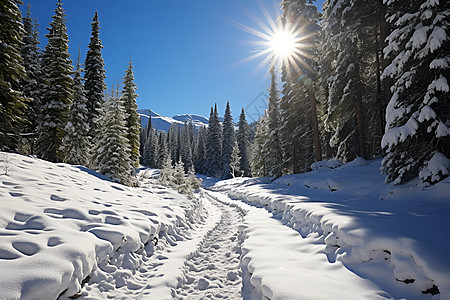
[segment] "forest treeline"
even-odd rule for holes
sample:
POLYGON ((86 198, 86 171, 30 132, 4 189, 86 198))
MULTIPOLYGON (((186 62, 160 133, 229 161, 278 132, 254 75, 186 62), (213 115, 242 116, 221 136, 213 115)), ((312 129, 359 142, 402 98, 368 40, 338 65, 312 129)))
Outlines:
POLYGON ((136 103, 136 90, 131 61, 124 77, 123 89, 116 88, 105 97, 105 75, 97 12, 92 21, 92 32, 84 67, 78 62, 74 71, 68 53, 68 40, 64 12, 59 1, 47 34, 48 44, 40 52, 37 25, 30 12, 23 19, 18 6, 22 4, 19 0, 1 1, 0 91, 1 95, 0 142, 2 150, 33 154, 44 159, 84 165, 115 177, 127 184, 133 183, 133 169, 140 162, 148 166, 166 169, 170 166, 219 178, 238 176, 266 176, 277 178, 283 175, 309 171, 312 162, 332 158, 347 162, 359 156, 366 159, 383 156, 381 170, 386 176, 386 181, 401 184, 419 176, 423 182, 434 184, 446 178, 450 171, 450 103, 449 99, 450 49, 449 33, 450 2, 434 0, 374 0, 368 1, 326 0, 321 14, 310 0, 281 0, 282 14, 277 22, 300 35, 302 47, 292 60, 273 62, 269 67, 270 77, 268 107, 252 133, 243 110, 236 125, 228 103, 225 112, 223 122, 219 121, 217 106, 211 108, 209 126, 195 130, 192 124, 173 126, 168 133, 158 131, 150 126, 141 130, 136 103), (281 77, 281 86, 276 80, 281 77))

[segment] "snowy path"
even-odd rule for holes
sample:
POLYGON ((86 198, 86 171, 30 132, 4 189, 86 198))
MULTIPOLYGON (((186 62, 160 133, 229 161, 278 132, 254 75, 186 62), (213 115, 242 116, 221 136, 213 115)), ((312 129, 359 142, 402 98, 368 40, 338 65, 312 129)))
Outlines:
MULTIPOLYGON (((242 281, 239 267, 240 263, 241 245, 242 240, 239 237, 238 227, 243 221, 243 213, 235 207, 231 207, 220 202, 214 201, 222 214, 220 220, 214 228, 207 234, 197 250, 186 260, 183 272, 184 279, 179 287, 174 291, 173 296, 177 298, 199 299, 203 298, 216 299, 237 299, 241 298, 241 287, 242 281)), ((206 194, 206 198, 211 198, 206 194)))
POLYGON ((99 299, 103 298, 126 299, 170 299, 173 290, 177 285, 182 275, 182 269, 187 258, 194 253, 205 237, 219 223, 221 216, 221 211, 207 199, 203 199, 202 203, 204 208, 203 216, 204 218, 202 222, 197 224, 197 227, 191 228, 184 235, 190 235, 190 238, 186 239, 173 232, 160 236, 154 252, 136 271, 131 277, 129 275, 125 286, 114 289, 105 289, 108 285, 107 278, 98 284, 88 285, 84 289, 88 291, 88 295, 84 295, 79 299, 99 299))
POLYGON ((235 206, 246 212, 243 223, 240 227, 245 236, 242 246, 241 266, 243 271, 243 299, 250 299, 298 299, 388 299, 392 297, 370 281, 359 276, 349 270, 340 262, 330 263, 325 254, 325 245, 321 236, 313 235, 304 238, 296 231, 283 224, 280 220, 275 218, 263 208, 254 207, 239 201, 230 200, 226 194, 208 191, 208 194, 219 202, 235 206))

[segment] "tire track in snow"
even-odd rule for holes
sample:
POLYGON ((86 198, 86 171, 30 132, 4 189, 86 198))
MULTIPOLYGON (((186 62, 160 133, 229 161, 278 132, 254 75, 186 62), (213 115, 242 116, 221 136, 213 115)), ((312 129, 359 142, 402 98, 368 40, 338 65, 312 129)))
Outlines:
POLYGON ((208 233, 200 244, 197 250, 191 254, 185 262, 183 269, 183 274, 177 288, 172 290, 172 296, 176 299, 237 299, 242 298, 241 294, 242 282, 240 264, 241 246, 242 240, 239 236, 238 226, 242 224, 243 220, 243 215, 242 211, 219 202, 205 194, 222 212, 221 218, 218 224, 208 233))

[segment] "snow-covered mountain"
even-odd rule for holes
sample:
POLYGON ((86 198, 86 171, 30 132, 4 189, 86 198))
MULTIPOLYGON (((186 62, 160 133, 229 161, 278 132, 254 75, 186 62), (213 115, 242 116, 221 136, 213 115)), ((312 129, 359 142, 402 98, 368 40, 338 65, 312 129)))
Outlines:
POLYGON ((209 122, 207 118, 202 116, 191 114, 186 114, 176 115, 172 117, 166 117, 154 112, 149 109, 139 109, 138 112, 141 117, 141 124, 144 129, 147 126, 150 114, 151 114, 152 126, 158 130, 162 130, 167 132, 172 124, 177 124, 182 125, 186 122, 192 121, 195 129, 198 129, 203 126, 208 126, 209 122))

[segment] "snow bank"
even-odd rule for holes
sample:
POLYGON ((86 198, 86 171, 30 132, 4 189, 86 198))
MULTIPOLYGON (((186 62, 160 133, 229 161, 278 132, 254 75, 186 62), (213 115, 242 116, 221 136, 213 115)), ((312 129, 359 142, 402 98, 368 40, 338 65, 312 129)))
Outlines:
POLYGON ((102 293, 119 288, 132 290, 138 288, 132 278, 141 265, 157 250, 181 240, 190 238, 189 231, 200 218, 201 204, 198 200, 190 200, 159 185, 145 185, 141 188, 129 188, 106 180, 103 176, 82 167, 76 167, 65 164, 54 164, 20 155, 0 153, 1 158, 0 195, 0 299, 54 299, 63 294, 63 298, 80 294, 81 286, 88 282, 102 293))
POLYGON ((428 188, 421 186, 418 180, 401 186, 385 185, 383 176, 379 172, 380 160, 367 162, 360 159, 334 169, 320 168, 309 173, 285 176, 270 184, 260 183, 256 180, 239 178, 219 182, 210 189, 226 193, 233 199, 243 201, 253 206, 266 208, 273 216, 300 233, 304 240, 314 239, 315 243, 324 245, 318 250, 332 264, 341 263, 349 269, 364 278, 368 278, 383 290, 396 298, 405 297, 409 299, 429 299, 434 294, 439 293, 432 299, 450 299, 450 257, 448 253, 450 246, 448 231, 450 227, 450 180, 447 179, 436 185, 428 188))

